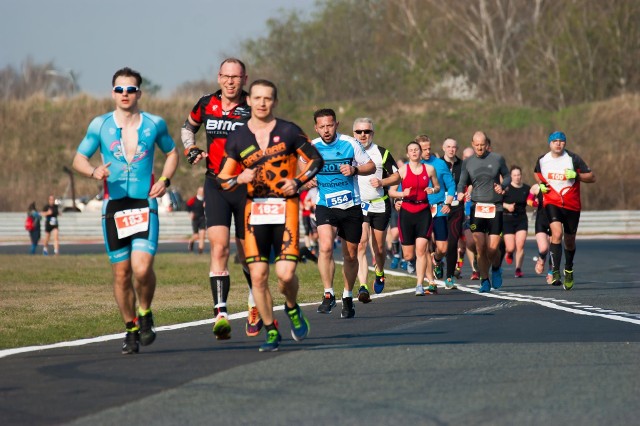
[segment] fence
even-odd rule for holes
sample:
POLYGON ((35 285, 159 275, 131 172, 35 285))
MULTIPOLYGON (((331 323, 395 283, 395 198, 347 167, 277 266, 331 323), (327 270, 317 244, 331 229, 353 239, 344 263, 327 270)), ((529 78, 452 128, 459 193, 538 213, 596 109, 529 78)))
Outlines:
MULTIPOLYGON (((640 234, 640 211, 588 211, 581 214, 578 235, 612 234, 640 234)), ((83 239, 88 240, 102 240, 101 217, 99 213, 65 213, 60 218, 60 233, 63 240, 83 239)), ((190 218, 188 212, 160 213, 160 233, 161 239, 185 239, 192 233, 190 218)), ((27 233, 24 229, 25 213, 15 213, 0 213, 0 242, 27 240, 27 233)), ((529 233, 533 235, 533 221, 530 221, 529 233)), ((234 229, 233 225, 231 231, 233 236, 234 229)), ((304 235, 302 229, 300 235, 304 235)))

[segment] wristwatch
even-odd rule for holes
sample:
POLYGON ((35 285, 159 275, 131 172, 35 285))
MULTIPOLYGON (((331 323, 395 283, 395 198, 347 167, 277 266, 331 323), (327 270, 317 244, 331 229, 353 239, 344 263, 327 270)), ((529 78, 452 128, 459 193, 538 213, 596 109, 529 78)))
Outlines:
POLYGON ((157 180, 165 182, 164 183, 166 188, 167 187, 168 188, 171 184, 171 182, 169 178, 165 176, 162 176, 157 180))

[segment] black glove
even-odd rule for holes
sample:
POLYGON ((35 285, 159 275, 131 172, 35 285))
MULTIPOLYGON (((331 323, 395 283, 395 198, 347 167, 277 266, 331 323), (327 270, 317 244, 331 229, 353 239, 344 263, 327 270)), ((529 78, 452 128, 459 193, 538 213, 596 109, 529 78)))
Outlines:
POLYGON ((184 153, 186 157, 189 164, 193 165, 195 161, 199 155, 204 153, 205 152, 196 146, 193 146, 187 149, 186 149, 184 153))

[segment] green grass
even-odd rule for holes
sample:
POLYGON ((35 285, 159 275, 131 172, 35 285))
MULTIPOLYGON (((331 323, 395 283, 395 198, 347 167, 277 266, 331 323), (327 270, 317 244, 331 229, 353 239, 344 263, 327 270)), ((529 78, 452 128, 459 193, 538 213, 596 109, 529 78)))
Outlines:
MULTIPOLYGON (((111 268, 105 255, 86 255, 49 257, 21 255, 0 255, 0 349, 46 344, 122 332, 123 325, 113 297, 111 268)), ((208 319, 212 317, 212 297, 208 279, 208 257, 190 254, 166 253, 156 256, 155 267, 157 278, 157 287, 153 304, 154 315, 158 326, 208 319)), ((319 302, 323 290, 316 264, 309 262, 298 266, 298 274, 300 283, 299 302, 319 302)), ((245 311, 248 289, 240 265, 229 263, 232 284, 228 305, 230 313, 245 311)), ((395 277, 388 280, 386 290, 391 291, 415 286, 414 278, 395 277)), ((272 266, 270 286, 276 307, 284 303, 284 299, 278 292, 272 266)), ((335 290, 340 293, 342 286, 342 268, 338 265, 336 269, 335 290)))

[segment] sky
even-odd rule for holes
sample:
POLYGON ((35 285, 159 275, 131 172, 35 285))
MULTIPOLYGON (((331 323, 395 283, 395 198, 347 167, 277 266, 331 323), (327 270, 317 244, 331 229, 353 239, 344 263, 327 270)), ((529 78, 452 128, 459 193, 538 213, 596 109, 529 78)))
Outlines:
MULTIPOLYGON (((162 87, 161 95, 169 96, 181 83, 204 79, 213 80, 221 60, 228 56, 239 56, 241 41, 268 35, 266 21, 289 11, 297 10, 307 16, 316 8, 315 0, 243 0, 237 2, 218 0, 0 0, 0 70, 9 65, 18 69, 29 58, 36 64, 54 63, 57 69, 65 73, 71 70, 78 75, 78 83, 82 91, 98 97, 109 96, 111 89, 111 77, 118 68, 129 66, 162 87)), ((250 63, 248 75, 251 80, 250 63)))

